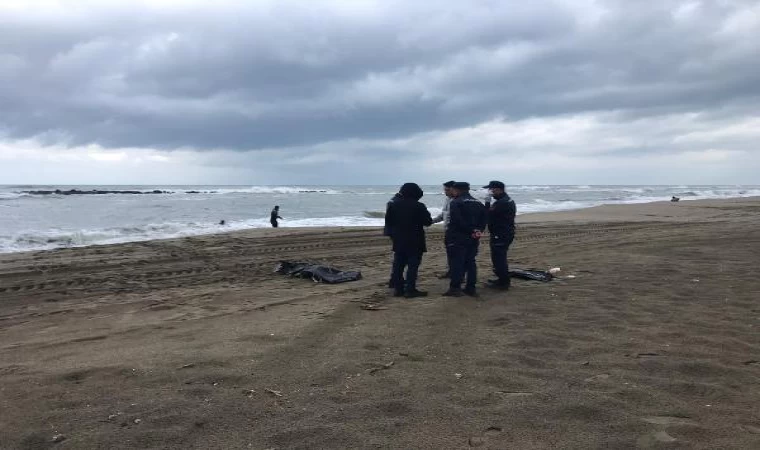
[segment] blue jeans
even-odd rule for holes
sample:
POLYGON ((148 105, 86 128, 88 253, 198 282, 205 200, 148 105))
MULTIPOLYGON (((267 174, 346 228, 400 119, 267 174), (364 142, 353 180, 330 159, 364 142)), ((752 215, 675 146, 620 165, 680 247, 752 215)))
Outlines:
POLYGON ((418 276, 419 267, 421 263, 422 254, 418 252, 396 251, 394 255, 392 276, 394 277, 393 283, 394 287, 398 292, 404 289, 408 292, 416 291, 416 284, 418 276), (406 267, 406 277, 404 277, 404 270, 406 267))
POLYGON ((447 244, 447 254, 450 271, 450 289, 460 289, 466 274, 466 289, 475 289, 477 280, 477 274, 476 257, 478 253, 479 242, 475 240, 466 243, 454 242, 447 244))

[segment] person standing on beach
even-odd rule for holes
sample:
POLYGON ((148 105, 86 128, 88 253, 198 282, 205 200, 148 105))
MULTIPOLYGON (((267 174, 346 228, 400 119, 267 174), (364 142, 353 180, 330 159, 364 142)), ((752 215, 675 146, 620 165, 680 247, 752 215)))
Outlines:
POLYGON ((427 292, 417 290, 416 284, 423 253, 427 251, 424 227, 432 225, 432 218, 426 206, 418 200, 424 195, 422 190, 416 183, 406 183, 400 188, 401 199, 390 203, 385 219, 386 227, 390 230, 394 254, 393 266, 394 286, 394 296, 412 298, 427 296, 427 292), (404 269, 406 269, 406 276, 404 282, 404 269))
MULTIPOLYGON (((400 193, 396 193, 386 204, 386 218, 390 208, 393 203, 402 199, 402 195, 400 193)), ((388 287, 395 290, 396 277, 395 272, 395 265, 392 264, 392 266, 388 287)), ((392 242, 393 239, 391 231, 391 228, 386 220, 383 230, 383 235, 390 237, 392 242)), ((403 276, 402 279, 402 283, 401 288, 403 288, 403 276)))
MULTIPOLYGON (((451 201, 453 197, 452 192, 452 187, 455 182, 454 180, 443 183, 444 193, 445 197, 441 213, 433 219, 433 223, 438 223, 443 222, 444 233, 447 228, 449 223, 449 209, 451 201)), ((444 279, 449 278, 450 274, 450 270, 447 264, 447 268, 445 273, 439 276, 440 279, 444 279)))
POLYGON ((488 211, 488 228, 490 235, 490 248, 493 271, 497 278, 488 281, 487 286, 494 289, 507 290, 511 287, 507 257, 508 250, 515 237, 515 225, 516 205, 506 192, 504 183, 499 181, 491 181, 484 189, 488 189, 490 195, 486 197, 485 205, 488 211))
POLYGON ((453 199, 449 207, 450 220, 445 236, 445 240, 450 271, 450 280, 449 289, 442 295, 453 297, 461 297, 463 293, 473 297, 477 296, 476 288, 477 276, 476 257, 478 252, 479 240, 486 225, 487 218, 485 206, 470 195, 470 184, 465 182, 456 182, 452 187, 453 199), (466 274, 466 286, 463 291, 461 286, 466 274))
POLYGON ((271 212, 270 217, 270 221, 271 225, 273 228, 277 228, 279 226, 278 221, 278 219, 282 220, 283 218, 279 216, 279 206, 275 206, 271 212))

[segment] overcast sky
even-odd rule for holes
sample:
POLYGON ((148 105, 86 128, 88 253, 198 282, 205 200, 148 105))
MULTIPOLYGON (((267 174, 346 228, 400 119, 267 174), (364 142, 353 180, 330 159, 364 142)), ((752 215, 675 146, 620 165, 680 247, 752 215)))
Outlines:
POLYGON ((371 1, 91 0, 1 0, 0 5, 0 184, 197 184, 395 184, 410 180, 430 184, 453 178, 476 181, 501 179, 510 184, 758 184, 760 169, 760 1, 592 0, 371 1))

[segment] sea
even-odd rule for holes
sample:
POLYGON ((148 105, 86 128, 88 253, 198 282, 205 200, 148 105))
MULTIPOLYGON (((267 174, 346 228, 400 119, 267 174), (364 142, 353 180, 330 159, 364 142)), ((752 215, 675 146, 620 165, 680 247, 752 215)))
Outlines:
MULTIPOLYGON (((0 185, 0 253, 7 253, 172 238, 268 227, 270 210, 276 205, 280 205, 281 227, 382 227, 386 202, 398 191, 398 186, 62 186, 0 185), (106 191, 110 193, 84 194, 85 191, 106 191)), ((631 204, 669 200, 677 195, 682 201, 760 196, 760 185, 707 186, 683 185, 672 186, 520 185, 506 187, 518 206, 518 214, 581 209, 604 204, 631 204)), ((422 200, 433 215, 439 214, 444 198, 440 186, 422 186, 425 194, 422 200)), ((479 189, 472 192, 477 197, 483 198, 487 191, 479 189)))

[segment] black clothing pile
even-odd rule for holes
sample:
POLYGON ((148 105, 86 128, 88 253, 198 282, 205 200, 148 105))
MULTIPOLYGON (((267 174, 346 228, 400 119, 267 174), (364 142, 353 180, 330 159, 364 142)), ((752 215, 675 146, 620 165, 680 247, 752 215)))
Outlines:
POLYGON ((332 267, 301 261, 282 261, 275 267, 275 272, 280 274, 303 278, 309 278, 316 282, 321 282, 331 284, 360 280, 362 276, 360 271, 343 271, 332 267))
POLYGON ((540 281, 547 282, 552 280, 553 276, 550 272, 530 269, 530 270, 517 269, 513 269, 509 271, 510 277, 514 278, 518 278, 528 280, 540 281))

